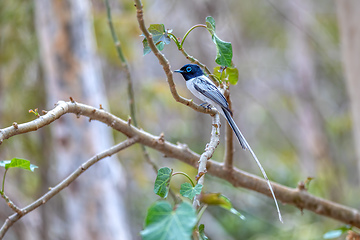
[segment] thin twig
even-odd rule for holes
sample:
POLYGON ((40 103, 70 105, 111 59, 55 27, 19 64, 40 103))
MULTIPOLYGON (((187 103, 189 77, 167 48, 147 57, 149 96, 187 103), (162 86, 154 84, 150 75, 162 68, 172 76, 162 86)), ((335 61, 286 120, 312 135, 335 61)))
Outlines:
MULTIPOLYGON (((123 68, 125 69, 127 82, 128 84, 128 93, 129 101, 130 115, 133 123, 135 127, 138 127, 138 124, 136 114, 136 107, 133 87, 133 83, 129 68, 129 66, 125 57, 122 50, 120 41, 119 41, 114 28, 112 19, 111 10, 109 2, 109 0, 105 0, 105 2, 107 10, 107 15, 109 26, 111 33, 118 55, 119 58, 122 63, 123 68)), ((155 172, 157 173, 158 169, 157 165, 155 163, 150 157, 148 152, 144 145, 140 145, 146 162, 151 165, 155 172)))
POLYGON ((108 22, 111 33, 117 52, 119 58, 125 71, 128 85, 128 92, 130 111, 130 115, 135 126, 139 126, 137 124, 137 120, 135 112, 135 102, 134 93, 131 75, 130 73, 129 66, 125 57, 122 50, 120 41, 119 41, 114 28, 112 18, 109 0, 105 0, 106 5, 108 22))
POLYGON ((10 227, 17 221, 22 217, 28 213, 34 210, 45 203, 65 188, 75 180, 85 171, 97 162, 102 159, 110 156, 134 144, 138 141, 139 137, 136 136, 126 140, 106 150, 101 153, 94 156, 84 163, 76 170, 65 179, 54 187, 49 191, 41 197, 29 205, 22 209, 18 212, 8 217, 3 225, 0 230, 0 239, 2 239, 5 234, 10 227))

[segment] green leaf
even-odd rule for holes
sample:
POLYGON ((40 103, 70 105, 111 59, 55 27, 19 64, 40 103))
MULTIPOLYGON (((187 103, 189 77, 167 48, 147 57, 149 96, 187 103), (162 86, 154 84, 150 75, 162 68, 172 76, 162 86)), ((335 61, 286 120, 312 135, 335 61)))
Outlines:
POLYGON ((208 238, 205 234, 204 229, 204 227, 205 229, 204 224, 202 224, 199 226, 199 230, 200 240, 208 240, 208 238))
POLYGON ((157 47, 161 52, 164 48, 165 46, 165 43, 164 42, 160 42, 156 45, 157 47))
POLYGON ((215 27, 216 29, 215 22, 215 21, 213 17, 209 16, 207 17, 206 18, 206 24, 207 28, 210 32, 215 33, 215 27))
POLYGON ((172 169, 165 167, 158 170, 158 174, 154 185, 154 192, 158 195, 163 198, 166 198, 168 194, 169 185, 172 173, 173 172, 172 169))
POLYGON ((190 240, 192 233, 197 221, 195 209, 188 202, 183 202, 175 207, 173 211, 171 204, 165 201, 161 201, 153 204, 148 210, 147 216, 145 222, 145 229, 140 232, 141 235, 144 240, 157 240, 161 239, 182 240, 190 240))
POLYGON ((148 29, 151 34, 152 34, 153 40, 156 44, 157 43, 161 41, 163 41, 168 44, 169 44, 171 40, 170 39, 168 36, 166 30, 165 32, 165 28, 164 24, 151 24, 149 28, 148 29))
POLYGON ((243 215, 234 208, 233 207, 227 210, 231 211, 230 212, 238 216, 240 219, 245 220, 246 219, 244 215, 243 215))
POLYGON ((29 160, 18 158, 14 158, 10 160, 8 160, 0 161, 0 165, 1 167, 5 167, 5 169, 14 168, 19 168, 31 171, 33 172, 36 169, 34 168, 38 168, 38 166, 31 164, 29 160))
POLYGON ((332 239, 340 237, 343 233, 343 231, 341 230, 334 230, 330 231, 324 234, 323 237, 325 239, 332 239))
MULTIPOLYGON (((165 26, 162 24, 151 24, 148 30, 152 35, 153 42, 154 42, 157 48, 161 51, 164 49, 165 44, 170 44, 171 40, 169 36, 167 35, 173 30, 165 30, 165 26)), ((150 47, 146 38, 144 38, 143 43, 143 55, 145 55, 151 52, 151 51, 150 47)))
POLYGON ((238 79, 239 73, 237 68, 232 67, 228 67, 222 70, 221 71, 222 67, 218 66, 213 69, 213 74, 221 81, 226 81, 233 85, 236 85, 238 81, 238 79))
POLYGON ((231 67, 232 65, 232 58, 233 54, 232 50, 232 46, 230 42, 226 42, 222 40, 218 37, 217 36, 215 32, 215 20, 211 17, 210 16, 206 18, 206 26, 212 37, 212 39, 216 46, 217 51, 217 55, 215 61, 218 65, 224 66, 227 67, 231 67))
POLYGON ((11 162, 11 160, 2 160, 4 161, 0 161, 0 165, 1 167, 5 167, 7 170, 6 165, 9 165, 11 162))
POLYGON ((244 216, 234 208, 233 207, 231 201, 225 196, 219 193, 205 193, 201 194, 199 198, 200 202, 210 205, 216 205, 221 207, 227 210, 241 218, 243 220, 245 220, 245 216, 244 216))
POLYGON ((218 64, 222 66, 230 67, 232 64, 232 46, 230 42, 227 42, 223 41, 216 36, 216 34, 215 33, 212 37, 214 43, 215 43, 217 51, 217 55, 215 61, 218 64))
POLYGON ((346 225, 342 226, 336 229, 330 231, 324 234, 323 237, 325 239, 332 239, 340 237, 340 236, 350 230, 352 230, 352 227, 349 225, 346 225))
POLYGON ((145 55, 151 52, 151 49, 146 38, 144 38, 143 41, 143 55, 145 55))
POLYGON ((226 67, 226 74, 228 74, 228 80, 230 84, 235 85, 236 85, 238 81, 239 73, 237 68, 228 67, 227 69, 226 67))
POLYGON ((224 72, 223 67, 219 66, 215 66, 217 67, 214 67, 213 71, 213 75, 215 75, 215 77, 221 81, 223 81, 225 78, 225 70, 224 72))
POLYGON ((200 194, 203 186, 204 185, 198 184, 194 187, 189 183, 183 183, 181 186, 180 190, 180 194, 185 197, 189 198, 191 200, 196 196, 194 195, 200 194))

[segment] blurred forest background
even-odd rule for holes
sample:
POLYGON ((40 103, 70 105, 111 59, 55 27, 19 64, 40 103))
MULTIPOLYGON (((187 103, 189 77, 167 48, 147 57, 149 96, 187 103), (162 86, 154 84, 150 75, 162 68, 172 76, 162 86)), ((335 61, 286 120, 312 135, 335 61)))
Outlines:
MULTIPOLYGON (((356 96, 348 94, 343 65, 340 40, 339 16, 348 17, 353 10, 360 16, 360 7, 347 9, 327 0, 257 0, 249 1, 227 0, 176 1, 172 0, 148 0, 143 2, 146 24, 162 23, 180 39, 192 25, 205 23, 206 16, 213 16, 217 24, 217 36, 232 43, 234 55, 233 62, 238 67, 240 75, 238 84, 230 87, 235 120, 258 156, 271 180, 295 188, 298 182, 314 177, 309 186, 309 193, 358 209, 360 205, 358 156, 355 145, 352 120, 357 105, 352 102, 356 96)), ((105 4, 100 0, 41 0, 29 1, 0 1, 0 128, 8 127, 14 122, 21 123, 35 119, 28 109, 50 110, 58 100, 68 100, 70 96, 77 101, 94 106, 101 105, 107 110, 123 119, 128 119, 129 113, 126 74, 118 58, 108 25, 105 4)), ((156 175, 150 165, 146 164, 139 145, 135 145, 114 157, 98 163, 52 200, 19 221, 8 232, 5 239, 140 239, 139 232, 142 228, 147 208, 158 198, 153 192, 153 185, 156 175)), ((60 181, 93 155, 125 139, 123 135, 97 123, 69 115, 42 129, 6 140, 0 147, 0 160, 22 157, 39 166, 35 173, 14 170, 9 172, 6 183, 6 193, 18 206, 26 206, 60 181)), ((141 128, 155 135, 163 133, 167 141, 184 143, 197 153, 201 153, 210 137, 211 118, 175 102, 168 88, 163 70, 153 54, 142 55, 142 41, 133 1, 115 0, 111 2, 113 20, 133 79, 138 123, 141 128)), ((293 206, 280 204, 285 223, 278 222, 272 199, 251 191, 235 188, 226 182, 207 175, 205 183, 205 191, 222 193, 231 199, 235 207, 248 218, 244 221, 224 210, 210 206, 203 217, 206 234, 212 239, 321 239, 324 233, 344 224, 306 211, 302 212, 293 206)), ((211 69, 215 66, 216 49, 207 30, 198 28, 189 35, 185 44, 186 51, 211 69)), ((178 161, 165 158, 157 152, 149 149, 150 156, 160 166, 167 166, 195 177, 196 170, 178 161)), ((235 144, 235 166, 251 173, 261 175, 250 155, 235 144)), ((188 62, 172 42, 163 51, 175 71, 188 62)), ((176 74, 174 78, 180 95, 192 98, 181 76, 176 74)), ((213 160, 222 161, 224 153, 224 121, 221 142, 215 153, 213 160)), ((4 201, 0 201, 0 218, 2 223, 11 212, 4 201)), ((178 189, 183 180, 175 177, 171 187, 178 189)), ((348 87, 350 93, 356 91, 353 85, 348 87)))

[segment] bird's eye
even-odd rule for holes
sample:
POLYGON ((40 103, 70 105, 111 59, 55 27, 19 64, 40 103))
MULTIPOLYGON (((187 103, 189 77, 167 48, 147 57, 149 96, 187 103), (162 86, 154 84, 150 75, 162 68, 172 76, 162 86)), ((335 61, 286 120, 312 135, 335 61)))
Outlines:
POLYGON ((187 67, 186 70, 187 72, 191 72, 192 68, 191 67, 187 67))

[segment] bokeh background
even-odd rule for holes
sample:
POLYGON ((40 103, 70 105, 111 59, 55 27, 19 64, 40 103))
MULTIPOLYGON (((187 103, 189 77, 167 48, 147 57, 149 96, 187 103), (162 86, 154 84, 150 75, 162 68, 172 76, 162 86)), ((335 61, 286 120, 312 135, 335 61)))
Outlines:
MULTIPOLYGON (((309 177, 315 178, 309 184, 309 193, 355 208, 360 208, 358 157, 354 146, 350 104, 352 99, 348 97, 340 46, 340 33, 336 1, 282 0, 225 1, 205 0, 198 1, 148 0, 143 2, 146 24, 162 23, 180 39, 194 24, 204 24, 206 16, 214 17, 217 27, 216 32, 221 39, 233 43, 233 61, 240 73, 238 84, 230 87, 235 120, 262 163, 271 180, 293 188, 309 177)), ((68 100, 70 96, 80 102, 96 106, 103 105, 107 110, 123 119, 128 119, 130 113, 125 72, 117 55, 108 26, 105 3, 99 0, 41 0, 29 1, 0 1, 0 129, 9 126, 14 122, 22 123, 36 118, 28 109, 50 110, 58 100, 68 100)), ((135 145, 110 159, 104 159, 82 175, 78 180, 45 205, 26 216, 9 230, 5 239, 139 239, 147 209, 158 197, 152 192, 156 174, 144 160, 140 146, 135 145)), ((15 170, 9 171, 6 181, 6 193, 18 206, 25 206, 39 197, 73 171, 84 161, 115 143, 126 139, 121 134, 99 124, 74 116, 65 116, 51 126, 7 140, 0 146, 0 160, 18 157, 27 159, 40 167, 33 173, 15 170)), ((136 111, 139 127, 155 135, 164 134, 167 141, 187 144, 192 150, 201 153, 209 140, 211 120, 208 115, 198 113, 174 101, 169 90, 163 70, 153 54, 142 55, 142 41, 133 1, 111 1, 113 20, 134 84, 136 111)), ((206 233, 212 239, 321 239, 324 233, 343 224, 307 211, 302 212, 293 206, 280 204, 285 223, 277 221, 276 210, 272 199, 244 189, 235 188, 222 180, 207 175, 204 191, 222 193, 231 199, 235 207, 248 218, 244 221, 222 209, 210 206, 203 217, 206 233)), ((211 69, 215 66, 216 49, 206 29, 198 28, 186 38, 185 50, 211 69)), ((148 148, 150 156, 160 167, 167 166, 195 177, 196 170, 174 159, 169 159, 148 148)), ((235 143, 235 166, 254 174, 261 175, 250 155, 235 143)), ((163 50, 174 71, 188 62, 173 42, 163 50)), ((182 96, 192 98, 181 76, 174 75, 176 86, 182 96)), ((221 162, 224 154, 224 127, 222 127, 222 141, 212 158, 221 162)), ((2 223, 11 212, 4 201, 0 201, 0 218, 2 223)), ((185 180, 175 176, 171 185, 175 192, 185 180)), ((1 177, 5 169, 0 169, 1 177)))

